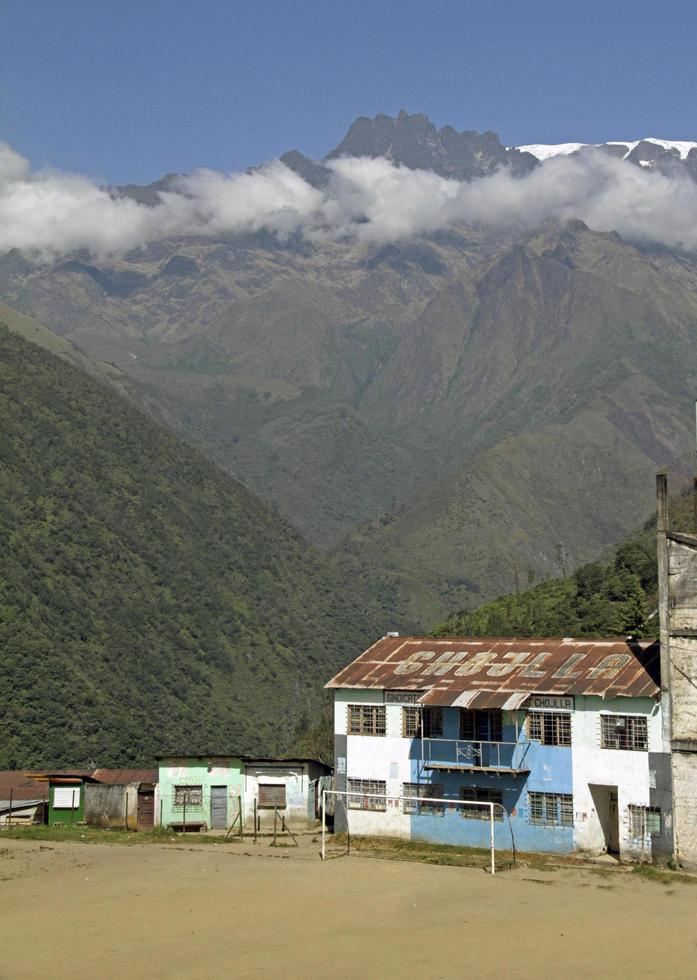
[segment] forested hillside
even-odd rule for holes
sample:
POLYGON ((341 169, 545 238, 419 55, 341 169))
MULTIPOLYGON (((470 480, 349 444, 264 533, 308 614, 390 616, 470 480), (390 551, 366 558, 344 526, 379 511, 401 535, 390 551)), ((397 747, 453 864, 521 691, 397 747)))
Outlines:
POLYGON ((472 612, 460 612, 452 615, 433 632, 438 636, 607 636, 619 635, 658 636, 658 620, 656 609, 657 574, 655 521, 651 520, 640 531, 623 541, 615 550, 611 558, 583 565, 569 577, 547 581, 518 593, 504 596, 482 606, 472 612))
POLYGON ((0 325, 0 628, 0 766, 115 765, 150 762, 159 751, 291 751, 301 728, 311 728, 325 679, 388 626, 373 600, 337 587, 332 570, 298 534, 236 482, 79 369, 0 325))

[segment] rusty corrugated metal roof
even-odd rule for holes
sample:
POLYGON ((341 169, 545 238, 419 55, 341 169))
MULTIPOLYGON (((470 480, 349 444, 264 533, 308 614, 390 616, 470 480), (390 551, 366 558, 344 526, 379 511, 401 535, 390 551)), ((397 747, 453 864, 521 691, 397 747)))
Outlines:
POLYGON ((528 699, 530 692, 513 692, 506 690, 487 691, 483 690, 469 690, 462 692, 455 689, 445 690, 438 687, 434 687, 425 692, 418 700, 423 705, 460 707, 473 709, 500 708, 508 710, 514 710, 518 708, 528 699))
POLYGON ((387 636, 378 641, 332 679, 325 687, 425 691, 437 690, 442 695, 469 692, 520 692, 562 695, 593 695, 606 698, 618 696, 657 698, 660 692, 659 644, 655 642, 638 642, 622 639, 516 638, 440 638, 387 636))
POLYGON ((157 783, 159 778, 159 771, 156 769, 116 769, 98 768, 93 771, 91 775, 102 784, 116 785, 140 783, 157 783))
POLYGON ((9 800, 11 794, 14 800, 34 800, 42 797, 47 791, 46 784, 33 779, 23 772, 15 770, 0 771, 0 799, 9 800))

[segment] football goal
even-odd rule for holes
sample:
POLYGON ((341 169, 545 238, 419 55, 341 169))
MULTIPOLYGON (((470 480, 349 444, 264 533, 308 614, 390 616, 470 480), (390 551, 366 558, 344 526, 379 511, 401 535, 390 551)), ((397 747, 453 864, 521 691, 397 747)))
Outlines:
POLYGON ((499 819, 507 819, 508 815, 501 803, 448 798, 368 793, 324 789, 322 793, 322 814, 321 859, 326 860, 326 829, 327 797, 334 797, 336 813, 336 802, 341 802, 345 811, 348 839, 350 849, 350 813, 360 811, 384 811, 397 807, 405 814, 420 815, 428 815, 435 807, 463 809, 463 815, 476 820, 488 820, 489 829, 490 871, 492 875, 496 873, 495 847, 495 822, 499 819), (478 808, 482 809, 481 815, 472 813, 478 808), (357 800, 357 805, 351 806, 351 799, 357 800))

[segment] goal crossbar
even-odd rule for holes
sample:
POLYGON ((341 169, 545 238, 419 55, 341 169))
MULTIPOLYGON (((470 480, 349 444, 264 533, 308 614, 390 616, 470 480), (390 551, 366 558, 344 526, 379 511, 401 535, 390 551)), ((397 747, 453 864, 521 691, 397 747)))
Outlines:
POLYGON ((430 797, 423 797, 373 793, 364 793, 353 791, 343 791, 322 789, 322 820, 321 859, 325 861, 326 829, 326 796, 349 798, 350 797, 363 799, 423 803, 439 803, 450 807, 460 804, 463 808, 478 807, 489 809, 490 857, 490 874, 495 875, 495 838, 494 834, 495 808, 499 807, 505 815, 505 809, 501 803, 488 801, 460 800, 430 797))

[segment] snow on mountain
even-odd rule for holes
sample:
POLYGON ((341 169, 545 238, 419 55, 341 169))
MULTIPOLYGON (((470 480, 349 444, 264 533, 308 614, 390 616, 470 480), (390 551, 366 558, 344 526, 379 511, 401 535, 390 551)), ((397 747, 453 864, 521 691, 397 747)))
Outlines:
POLYGON ((576 143, 551 144, 539 144, 523 145, 516 148, 522 152, 527 152, 533 155, 539 160, 544 160, 551 157, 559 155, 567 155, 578 151, 588 144, 576 143))
POLYGON ((682 160, 686 159, 691 149, 697 148, 697 142, 693 141, 667 140, 650 137, 640 140, 617 140, 602 144, 567 143, 557 144, 536 144, 524 145, 517 147, 520 151, 528 152, 541 161, 555 156, 572 154, 587 146, 599 146, 626 147, 626 151, 623 155, 624 159, 641 143, 652 143, 661 147, 666 150, 676 150, 682 160))

